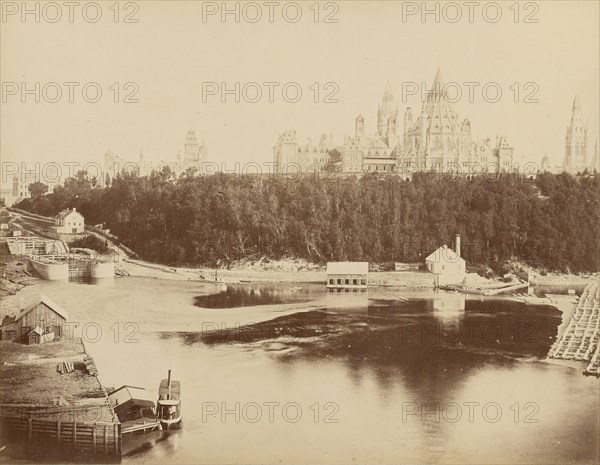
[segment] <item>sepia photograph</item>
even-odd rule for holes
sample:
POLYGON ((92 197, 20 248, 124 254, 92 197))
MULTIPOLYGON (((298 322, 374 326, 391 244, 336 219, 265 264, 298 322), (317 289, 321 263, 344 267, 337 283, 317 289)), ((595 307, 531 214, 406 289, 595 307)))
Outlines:
POLYGON ((0 0, 0 464, 391 465, 410 464, 502 465, 600 465, 600 1, 594 0, 400 1, 0 0))

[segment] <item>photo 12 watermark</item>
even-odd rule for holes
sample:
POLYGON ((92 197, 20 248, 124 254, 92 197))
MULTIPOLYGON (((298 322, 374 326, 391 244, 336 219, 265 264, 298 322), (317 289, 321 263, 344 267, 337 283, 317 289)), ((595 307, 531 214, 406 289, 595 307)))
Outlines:
POLYGON ((246 2, 202 2, 202 23, 218 22, 223 23, 265 24, 282 23, 294 24, 304 22, 309 22, 325 24, 338 24, 340 7, 338 2, 279 2, 275 1, 257 2, 252 1, 246 2))
POLYGON ((102 84, 94 81, 84 82, 73 81, 57 82, 29 82, 3 81, 1 85, 1 98, 3 104, 12 103, 47 103, 51 104, 60 103, 88 103, 93 104, 106 101, 116 103, 139 103, 139 95, 140 87, 138 83, 129 81, 123 83, 115 82, 108 84, 102 84))
POLYGON ((508 1, 494 2, 464 1, 460 2, 450 1, 402 1, 402 23, 418 22, 423 23, 432 23, 469 24, 480 22, 490 24, 496 24, 503 21, 508 22, 528 24, 539 24, 539 16, 540 6, 538 2, 524 1, 508 1))
POLYGON ((533 81, 502 83, 494 81, 483 82, 471 81, 457 82, 453 81, 443 82, 437 80, 431 85, 424 82, 403 81, 401 87, 401 103, 407 103, 410 97, 418 96, 422 103, 445 101, 451 105, 461 101, 471 103, 498 103, 504 98, 508 99, 514 103, 539 103, 538 95, 540 90, 539 84, 533 81))
POLYGON ((402 424, 411 421, 418 421, 424 423, 450 423, 455 424, 460 422, 473 423, 483 422, 488 423, 498 423, 503 417, 515 423, 535 424, 539 423, 538 415, 540 408, 536 402, 515 402, 509 405, 493 401, 487 402, 434 402, 402 402, 402 424))
POLYGON ((281 422, 294 424, 303 421, 309 421, 315 423, 336 424, 340 422, 338 415, 340 408, 338 404, 330 401, 309 403, 292 401, 288 402, 277 402, 273 401, 261 402, 225 402, 203 401, 201 405, 201 415, 202 423, 212 423, 216 422, 227 423, 257 423, 261 422, 268 423, 276 423, 281 422))
POLYGON ((101 21, 126 24, 134 24, 139 23, 140 2, 126 1, 110 1, 90 2, 68 1, 57 2, 53 1, 1 1, 1 24, 28 23, 44 23, 48 24, 65 23, 84 23, 95 24, 101 21))
POLYGON ((339 103, 338 94, 341 87, 335 82, 330 81, 323 83, 315 82, 308 84, 303 84, 293 81, 284 82, 268 81, 262 83, 254 82, 202 82, 202 103, 216 102, 225 103, 297 103, 304 99, 316 103, 339 103))

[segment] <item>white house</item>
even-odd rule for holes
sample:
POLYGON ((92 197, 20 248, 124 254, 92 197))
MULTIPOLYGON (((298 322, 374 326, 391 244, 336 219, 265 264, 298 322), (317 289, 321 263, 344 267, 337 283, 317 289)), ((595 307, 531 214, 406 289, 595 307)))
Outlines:
MULTIPOLYGON (((464 280, 466 276, 466 261, 460 257, 460 245, 457 246, 458 253, 444 245, 431 254, 425 259, 427 270, 435 275, 435 286, 461 284, 464 280)), ((457 239, 459 245, 461 240, 457 239)))
POLYGON ((85 226, 84 217, 74 207, 72 210, 66 209, 60 212, 55 218, 55 224, 54 229, 59 234, 83 234, 85 226))

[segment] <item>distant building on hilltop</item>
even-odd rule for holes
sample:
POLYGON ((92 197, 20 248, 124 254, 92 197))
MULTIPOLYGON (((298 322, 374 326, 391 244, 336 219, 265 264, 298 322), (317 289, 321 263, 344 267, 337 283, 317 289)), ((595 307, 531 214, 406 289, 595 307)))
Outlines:
POLYGON ((586 169, 588 164, 587 157, 587 127, 582 118, 580 99, 578 95, 574 99, 570 123, 567 127, 565 141, 565 153, 563 167, 566 172, 574 174, 582 172, 586 169))
POLYGON ((169 167, 177 177, 190 168, 195 168, 200 175, 203 170, 203 163, 205 162, 208 151, 204 142, 199 142, 193 129, 189 129, 186 134, 183 146, 183 156, 179 150, 174 160, 165 161, 163 160, 157 163, 146 159, 144 154, 141 151, 136 162, 127 161, 121 157, 113 155, 110 151, 105 154, 104 159, 104 173, 109 175, 110 178, 115 177, 123 168, 137 172, 141 176, 147 176, 153 171, 160 171, 165 167, 169 167))
POLYGON ((342 172, 383 171, 394 171, 397 155, 394 151, 400 141, 399 135, 397 134, 398 108, 395 103, 391 85, 389 80, 385 88, 382 100, 378 107, 377 116, 377 132, 373 135, 366 135, 365 130, 365 118, 359 114, 355 120, 355 132, 354 137, 346 137, 344 144, 340 151, 342 155, 342 172))
POLYGON ((545 154, 542 158, 539 167, 539 172, 542 173, 547 173, 545 172, 556 174, 560 173, 564 171, 562 164, 552 164, 548 155, 549 154, 545 154))
POLYGON ((304 173, 313 171, 325 165, 330 159, 330 151, 337 148, 333 143, 331 135, 322 134, 317 144, 313 143, 310 137, 305 145, 299 144, 296 139, 296 132, 293 130, 287 130, 280 134, 277 143, 274 148, 273 156, 276 167, 281 167, 276 171, 289 173, 300 172, 304 173))
POLYGON ((594 150, 594 154, 590 164, 590 168, 591 172, 596 172, 600 171, 600 158, 598 150, 598 141, 596 141, 594 150))
POLYGON ((53 177, 50 179, 46 179, 37 171, 26 172, 28 171, 23 171, 13 176, 12 195, 8 203, 13 204, 18 202, 26 198, 30 198, 29 186, 34 183, 39 182, 48 186, 47 194, 53 193, 54 189, 61 181, 59 174, 54 175, 54 173, 48 173, 48 175, 53 177))
POLYGON ((545 153, 540 162, 540 167, 539 171, 543 173, 544 172, 550 172, 552 167, 551 166, 550 160, 548 155, 546 154, 545 153))
POLYGON ((398 150, 398 162, 409 170, 413 167, 422 170, 444 172, 454 167, 458 171, 465 173, 496 172, 512 170, 514 150, 505 137, 497 137, 494 144, 490 138, 477 142, 471 133, 471 122, 467 119, 461 119, 447 97, 444 80, 439 69, 432 84, 432 89, 428 92, 420 114, 413 123, 411 108, 407 108, 404 119, 404 133, 403 144, 398 150))
POLYGON ((354 137, 345 137, 343 145, 333 145, 331 134, 328 139, 323 135, 317 147, 310 143, 303 147, 297 143, 295 131, 289 130, 282 133, 273 149, 273 159, 277 173, 291 172, 290 164, 303 172, 311 172, 319 169, 332 160, 330 153, 334 148, 341 153, 341 171, 345 173, 390 172, 410 175, 418 171, 457 172, 468 174, 491 172, 512 171, 514 150, 505 136, 497 137, 493 142, 489 137, 477 142, 471 132, 471 122, 467 119, 460 119, 447 95, 441 72, 438 70, 430 90, 427 94, 418 117, 414 118, 410 107, 405 110, 403 121, 403 130, 399 130, 399 117, 390 82, 386 85, 382 100, 378 107, 376 132, 369 136, 365 129, 365 118, 360 114, 355 120, 354 137))

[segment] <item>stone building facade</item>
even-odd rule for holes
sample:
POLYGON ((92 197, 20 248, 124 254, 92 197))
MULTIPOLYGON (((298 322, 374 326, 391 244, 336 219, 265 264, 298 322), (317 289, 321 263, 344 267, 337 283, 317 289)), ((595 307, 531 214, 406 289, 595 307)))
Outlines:
POLYGON ((108 174, 111 179, 113 177, 123 169, 136 171, 139 175, 144 176, 148 175, 153 171, 159 171, 166 167, 168 167, 178 176, 190 168, 196 169, 198 174, 202 174, 203 164, 206 160, 207 152, 207 148, 204 142, 199 142, 193 129, 189 129, 186 134, 183 146, 183 154, 179 150, 175 159, 171 160, 156 162, 146 159, 145 155, 141 152, 138 158, 137 162, 129 161, 109 151, 104 155, 104 174, 108 174))
POLYGON ((346 136, 342 145, 333 145, 331 135, 326 141, 322 138, 318 147, 299 146, 294 130, 282 132, 273 150, 276 172, 286 172, 287 164, 293 164, 303 171, 312 171, 331 161, 330 153, 335 148, 341 155, 340 169, 343 173, 392 172, 402 175, 420 171, 455 172, 466 174, 512 171, 514 150, 505 136, 497 136, 495 140, 488 138, 477 140, 472 133, 470 120, 460 117, 446 94, 445 85, 439 69, 425 97, 419 114, 415 117, 411 108, 406 108, 403 117, 403 128, 399 128, 399 114, 390 82, 386 85, 382 100, 378 107, 375 134, 367 134, 365 118, 361 115, 355 118, 354 136, 346 136))

